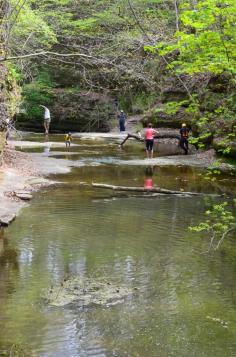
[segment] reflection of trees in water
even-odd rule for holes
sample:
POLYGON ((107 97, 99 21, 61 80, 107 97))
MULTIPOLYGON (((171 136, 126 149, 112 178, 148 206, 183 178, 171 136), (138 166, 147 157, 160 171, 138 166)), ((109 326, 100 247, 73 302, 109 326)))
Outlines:
MULTIPOLYGON (((15 291, 14 286, 14 284, 12 284, 11 274, 13 270, 16 271, 19 269, 18 262, 17 254, 16 250, 10 247, 9 248, 9 243, 6 237, 4 230, 0 230, 0 301, 4 300, 8 295, 13 293, 15 291), (10 280, 11 284, 8 284, 10 280)), ((0 321, 1 319, 1 309, 0 311, 0 321)), ((2 302, 1 304, 0 302, 0 306, 3 306, 2 302)))
MULTIPOLYGON (((18 271, 19 267, 18 262, 18 255, 15 249, 9 246, 9 242, 3 229, 0 229, 0 321, 4 321, 5 317, 6 302, 9 296, 15 292, 15 285, 12 280, 12 271, 18 271)), ((1 355, 1 351, 6 351, 6 343, 3 332, 3 342, 0 338, 0 357, 1 355)), ((13 351, 12 356, 16 356, 15 351, 13 351)), ((10 352, 10 347, 9 350, 10 352)))
MULTIPOLYGON (((80 196, 80 202, 73 191, 54 200, 43 200, 38 203, 35 212, 30 209, 32 226, 28 225, 29 210, 22 215, 24 229, 22 231, 17 228, 15 234, 21 242, 18 252, 26 250, 34 252, 32 259, 23 261, 28 266, 24 271, 24 280, 28 282, 24 290, 24 302, 17 300, 17 295, 10 307, 14 311, 11 318, 15 321, 21 320, 23 303, 34 304, 36 294, 32 292, 32 288, 36 287, 35 280, 42 285, 46 285, 49 276, 51 281, 70 275, 88 276, 93 271, 99 276, 107 275, 112 280, 120 280, 128 286, 138 287, 137 293, 124 303, 111 309, 90 309, 76 310, 68 309, 63 316, 64 322, 59 324, 60 318, 52 313, 50 317, 55 317, 57 323, 53 324, 53 328, 42 313, 33 309, 34 318, 33 327, 37 323, 37 329, 41 325, 43 333, 35 343, 39 344, 39 340, 51 341, 52 336, 60 336, 61 343, 59 347, 55 344, 52 348, 63 348, 65 354, 73 349, 74 355, 81 355, 101 353, 109 355, 106 351, 119 351, 120 355, 153 355, 158 349, 155 343, 162 339, 163 355, 170 355, 175 347, 178 355, 184 350, 179 341, 191 340, 193 346, 197 335, 199 341, 204 340, 205 333, 204 329, 194 330, 197 323, 203 321, 208 313, 209 286, 223 273, 219 267, 219 260, 208 262, 203 255, 199 255, 199 240, 192 240, 187 230, 192 218, 203 211, 201 198, 196 199, 172 197, 163 197, 153 200, 134 199, 110 201, 107 205, 100 201, 92 202, 80 196), (46 224, 41 224, 45 215, 41 216, 40 212, 48 212, 46 224), (195 332, 190 337, 189 331, 195 332), (15 301, 19 307, 14 308, 15 301)), ((222 307, 217 284, 211 301, 216 307, 213 311, 214 315, 222 307)), ((224 272, 233 277, 230 266, 224 272)), ((202 352, 200 344, 198 353, 207 355, 207 349, 202 352)), ((182 173, 188 175, 189 171, 183 168, 182 173)), ((227 285, 224 294, 229 298, 227 285)), ((4 248, 9 248, 5 237, 4 248)), ((0 320, 4 315, 0 309, 0 320)), ((155 174, 159 173, 160 168, 156 168, 155 174)), ((142 180, 145 173, 142 167, 142 180)), ((26 338, 30 337, 25 329, 26 338)), ((16 323, 14 335, 18 327, 16 323)), ((8 271, 5 265, 3 270, 8 271)), ((230 337, 227 342, 231 344, 230 337)))
POLYGON ((17 254, 16 250, 11 247, 9 247, 9 243, 4 232, 4 230, 0 230, 0 265, 1 269, 0 274, 1 276, 4 272, 3 268, 7 268, 6 272, 7 271, 9 271, 9 267, 10 268, 18 269, 18 263, 17 254))

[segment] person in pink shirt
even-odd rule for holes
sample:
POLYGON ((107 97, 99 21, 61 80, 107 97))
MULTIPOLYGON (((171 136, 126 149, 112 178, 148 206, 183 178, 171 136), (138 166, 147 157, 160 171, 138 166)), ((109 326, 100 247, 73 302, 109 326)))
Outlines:
POLYGON ((152 128, 152 124, 150 123, 149 122, 148 126, 145 131, 145 138, 146 148, 147 158, 153 158, 153 151, 154 137, 155 133, 157 136, 159 133, 158 131, 152 128))

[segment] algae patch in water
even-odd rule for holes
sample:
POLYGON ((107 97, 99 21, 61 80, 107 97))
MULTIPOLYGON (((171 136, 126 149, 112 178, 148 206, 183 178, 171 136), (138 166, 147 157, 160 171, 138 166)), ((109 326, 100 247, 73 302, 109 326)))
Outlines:
POLYGON ((58 286, 51 287, 44 296, 47 300, 49 305, 61 307, 74 303, 79 307, 86 306, 86 307, 94 305, 103 306, 111 306, 120 303, 124 302, 125 298, 132 295, 133 289, 126 287, 114 284, 112 282, 91 278, 82 279, 78 278, 71 278, 65 281, 64 281, 58 286))

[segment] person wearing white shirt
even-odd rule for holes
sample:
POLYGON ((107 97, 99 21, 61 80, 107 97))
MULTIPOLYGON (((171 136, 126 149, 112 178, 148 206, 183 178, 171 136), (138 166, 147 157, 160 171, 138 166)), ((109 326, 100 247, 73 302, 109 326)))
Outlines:
POLYGON ((49 133, 49 129, 51 118, 49 109, 45 106, 44 105, 40 105, 40 108, 41 106, 44 110, 44 122, 45 134, 47 135, 49 133))

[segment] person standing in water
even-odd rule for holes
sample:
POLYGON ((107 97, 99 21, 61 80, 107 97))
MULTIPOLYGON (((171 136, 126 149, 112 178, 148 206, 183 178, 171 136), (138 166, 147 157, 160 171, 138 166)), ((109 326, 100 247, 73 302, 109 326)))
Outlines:
POLYGON ((65 140, 66 147, 70 147, 71 143, 72 139, 73 141, 72 136, 70 132, 66 135, 65 140))
POLYGON ((50 112, 48 108, 46 106, 42 105, 39 106, 42 107, 44 110, 44 121, 45 135, 49 134, 49 128, 51 120, 50 112))
POLYGON ((181 147, 184 151, 186 156, 188 153, 188 140, 190 129, 187 128, 185 122, 184 124, 183 122, 182 127, 180 130, 180 137, 181 135, 180 144, 181 147))
POLYGON ((150 123, 149 122, 148 126, 145 131, 145 136, 146 150, 147 158, 153 158, 153 153, 154 137, 155 133, 157 136, 159 133, 158 131, 152 128, 152 124, 150 123))
POLYGON ((125 130, 125 123, 127 118, 126 115, 125 115, 123 110, 120 110, 120 114, 118 116, 119 122, 119 126, 120 132, 124 132, 125 130))

